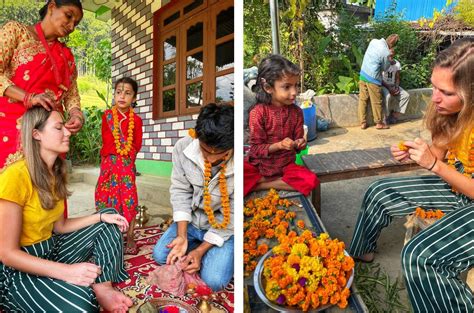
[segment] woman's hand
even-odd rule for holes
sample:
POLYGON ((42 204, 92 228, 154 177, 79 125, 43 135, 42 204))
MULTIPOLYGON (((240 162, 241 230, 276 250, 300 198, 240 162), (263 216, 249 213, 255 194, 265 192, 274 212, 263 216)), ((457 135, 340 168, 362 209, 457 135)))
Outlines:
POLYGON ((186 255, 183 261, 187 266, 183 268, 183 271, 188 272, 186 273, 192 274, 200 270, 201 265, 201 261, 203 254, 202 252, 197 249, 194 249, 186 255))
POLYGON ((68 120, 65 125, 66 128, 73 134, 75 134, 80 131, 83 126, 84 120, 82 113, 80 110, 76 110, 72 113, 72 111, 68 120))
POLYGON ((42 94, 36 94, 32 96, 30 100, 31 106, 40 106, 44 107, 47 111, 55 110, 57 106, 57 104, 54 99, 53 99, 48 95, 44 93, 40 93, 42 94))
POLYGON ((406 151, 400 150, 399 145, 397 144, 393 144, 390 149, 391 151, 391 153, 394 159, 400 162, 404 162, 409 160, 410 158, 410 154, 406 151))
POLYGON ((188 244, 187 238, 185 238, 181 236, 177 236, 171 243, 167 245, 167 248, 170 248, 171 250, 168 255, 167 258, 166 264, 171 265, 169 264, 174 264, 177 260, 185 254, 187 250, 188 244))
POLYGON ((100 214, 101 221, 110 224, 117 224, 121 232, 125 232, 128 230, 129 226, 127 219, 119 214, 101 213, 100 214))
POLYGON ((426 142, 419 138, 417 138, 413 141, 406 141, 404 144, 409 148, 408 152, 410 157, 410 159, 414 160, 417 164, 427 169, 431 169, 435 163, 437 159, 430 149, 430 146, 426 142))
POLYGON ((101 269, 98 265, 91 263, 84 262, 82 263, 69 264, 62 280, 75 285, 88 287, 95 283, 96 278, 102 273, 101 269))

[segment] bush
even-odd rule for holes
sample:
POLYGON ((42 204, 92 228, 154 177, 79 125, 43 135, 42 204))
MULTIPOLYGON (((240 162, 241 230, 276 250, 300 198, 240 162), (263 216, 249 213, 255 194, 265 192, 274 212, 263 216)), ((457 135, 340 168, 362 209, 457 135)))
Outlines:
POLYGON ((82 109, 85 117, 86 122, 80 132, 73 136, 71 136, 70 145, 70 150, 67 157, 72 161, 73 164, 87 164, 100 165, 100 151, 102 144, 101 127, 102 121, 102 117, 104 110, 95 106, 82 109))

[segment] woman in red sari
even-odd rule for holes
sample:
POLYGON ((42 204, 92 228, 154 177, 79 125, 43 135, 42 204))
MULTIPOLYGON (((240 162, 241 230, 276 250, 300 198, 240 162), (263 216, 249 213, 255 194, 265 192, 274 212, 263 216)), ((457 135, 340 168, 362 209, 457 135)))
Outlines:
POLYGON ((33 26, 27 26, 17 22, 7 22, 0 30, 0 170, 6 165, 18 159, 20 155, 19 133, 21 117, 26 110, 34 106, 42 106, 49 110, 67 111, 69 119, 65 125, 67 129, 73 133, 77 133, 81 128, 84 121, 80 106, 80 100, 76 83, 77 73, 73 55, 69 49, 57 39, 69 35, 81 20, 83 15, 82 6, 79 0, 50 0, 40 11, 41 22, 33 26))

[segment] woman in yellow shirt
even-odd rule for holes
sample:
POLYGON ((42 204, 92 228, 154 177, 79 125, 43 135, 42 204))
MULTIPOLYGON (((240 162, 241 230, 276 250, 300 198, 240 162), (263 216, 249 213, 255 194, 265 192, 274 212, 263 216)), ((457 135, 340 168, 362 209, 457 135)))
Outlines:
POLYGON ((22 119, 21 136, 24 158, 6 168, 0 175, 0 310, 29 312, 48 311, 79 311, 94 312, 99 311, 99 306, 108 311, 119 312, 126 312, 132 304, 132 300, 112 287, 112 282, 119 282, 128 278, 123 263, 123 244, 121 232, 127 231, 128 221, 112 209, 104 209, 90 216, 64 219, 64 200, 69 194, 66 185, 66 171, 64 161, 58 155, 68 152, 70 131, 65 128, 62 115, 56 111, 47 112, 43 107, 35 107, 26 112, 22 119))

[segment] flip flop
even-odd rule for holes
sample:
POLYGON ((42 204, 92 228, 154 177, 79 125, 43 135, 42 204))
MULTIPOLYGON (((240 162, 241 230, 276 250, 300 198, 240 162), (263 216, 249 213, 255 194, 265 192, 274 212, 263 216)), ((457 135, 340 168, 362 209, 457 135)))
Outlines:
POLYGON ((364 130, 367 129, 368 126, 366 122, 362 122, 360 127, 362 127, 360 128, 364 130))

